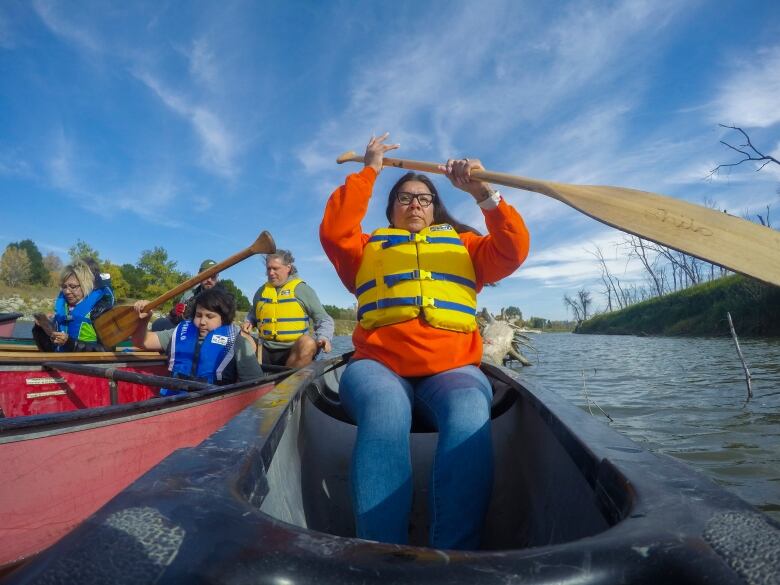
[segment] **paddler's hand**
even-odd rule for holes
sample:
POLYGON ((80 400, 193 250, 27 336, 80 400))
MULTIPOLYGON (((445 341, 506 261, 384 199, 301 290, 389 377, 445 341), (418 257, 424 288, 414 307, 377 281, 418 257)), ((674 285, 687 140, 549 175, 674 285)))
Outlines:
POLYGON ((372 167, 378 175, 382 169, 384 154, 388 151, 399 148, 400 144, 384 144, 384 142, 389 136, 389 132, 377 137, 372 136, 367 146, 364 156, 364 164, 368 167, 372 167))
POLYGON ((64 346, 67 341, 69 337, 66 332, 52 332, 51 339, 53 344, 59 346, 64 346))
POLYGON ((142 320, 149 319, 151 315, 151 312, 143 312, 148 302, 144 301, 140 301, 136 301, 133 306, 138 316, 142 320))
POLYGON ((332 349, 332 348, 331 344, 329 340, 325 338, 320 338, 316 340, 316 343, 319 348, 326 353, 330 353, 332 349))
POLYGON ((447 163, 438 167, 447 177, 453 186, 472 195, 478 203, 488 198, 493 191, 489 184, 471 177, 472 170, 485 170, 479 159, 466 159, 449 159, 447 163))

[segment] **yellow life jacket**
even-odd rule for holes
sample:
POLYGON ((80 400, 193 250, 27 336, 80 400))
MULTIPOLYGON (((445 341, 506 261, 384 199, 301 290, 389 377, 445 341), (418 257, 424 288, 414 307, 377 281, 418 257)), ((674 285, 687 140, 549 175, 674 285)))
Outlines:
POLYGON ((470 256, 455 230, 447 224, 428 226, 416 234, 394 228, 384 228, 374 231, 365 247, 356 279, 356 295, 358 299, 358 318, 362 328, 371 329, 417 318, 422 310, 422 316, 432 327, 468 333, 476 329, 476 281, 474 269, 470 256))
POLYGON ((257 302, 255 310, 258 332, 263 339, 281 342, 292 342, 296 340, 303 334, 307 333, 309 328, 309 318, 301 303, 295 296, 295 289, 302 279, 298 278, 289 281, 279 288, 276 288, 269 283, 265 284, 261 292, 261 299, 257 302))

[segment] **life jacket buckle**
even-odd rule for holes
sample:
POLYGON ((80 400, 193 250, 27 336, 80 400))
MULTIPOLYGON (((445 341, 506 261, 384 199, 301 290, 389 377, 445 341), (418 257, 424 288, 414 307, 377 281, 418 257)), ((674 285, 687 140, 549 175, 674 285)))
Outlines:
POLYGON ((419 306, 422 307, 435 307, 435 299, 432 297, 424 296, 420 296, 422 297, 418 297, 419 301, 419 306))
POLYGON ((410 235, 410 240, 415 243, 426 243, 427 241, 427 236, 422 235, 418 233, 415 233, 410 235))
POLYGON ((416 269, 412 273, 412 278, 416 280, 433 280, 432 273, 428 271, 416 269))

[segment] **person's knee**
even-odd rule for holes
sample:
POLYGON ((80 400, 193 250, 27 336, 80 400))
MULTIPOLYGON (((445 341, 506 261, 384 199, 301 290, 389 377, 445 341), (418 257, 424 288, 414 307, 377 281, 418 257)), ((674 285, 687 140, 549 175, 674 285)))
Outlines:
POLYGON ((489 429, 491 405, 482 389, 475 387, 463 388, 453 389, 450 403, 447 408, 439 411, 439 424, 447 427, 449 431, 461 434, 470 435, 489 429))
POLYGON ((292 349, 303 356, 313 357, 316 353, 317 349, 316 341, 310 336, 306 334, 302 334, 296 341, 292 349))

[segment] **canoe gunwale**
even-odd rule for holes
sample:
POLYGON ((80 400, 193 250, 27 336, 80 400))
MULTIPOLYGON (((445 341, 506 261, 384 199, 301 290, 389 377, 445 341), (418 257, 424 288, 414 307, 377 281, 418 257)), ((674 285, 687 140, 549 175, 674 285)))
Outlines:
POLYGON ((105 406, 65 412, 0 419, 0 444, 17 440, 26 440, 60 432, 69 432, 79 427, 111 424, 113 420, 152 415, 162 411, 186 408, 200 403, 272 383, 289 376, 291 372, 277 372, 260 378, 223 386, 217 386, 185 394, 154 398, 138 402, 105 406))
POLYGON ((604 502, 604 508, 623 511, 623 519, 599 534, 568 542, 525 549, 494 551, 435 551, 429 548, 384 544, 314 532, 274 518, 257 509, 270 489, 265 477, 285 432, 294 430, 307 388, 324 370, 329 362, 316 362, 290 375, 196 448, 177 450, 32 563, 10 576, 12 582, 67 581, 67 577, 92 575, 92 582, 130 581, 111 571, 124 566, 149 567, 149 582, 196 582, 227 583, 266 582, 271 575, 279 582, 312 583, 316 582, 369 583, 497 584, 512 581, 551 583, 571 580, 580 583, 738 583, 744 580, 703 535, 714 520, 726 514, 760 518, 768 530, 780 535, 780 527, 735 496, 673 459, 653 455, 555 394, 537 388, 512 372, 498 367, 500 373, 516 381, 523 408, 530 407, 546 422, 600 498, 614 499, 614 484, 624 488, 627 502, 604 502), (125 533, 112 528, 118 522, 143 517, 159 517, 164 534, 187 534, 164 565, 151 565, 147 541, 142 548, 125 533))

